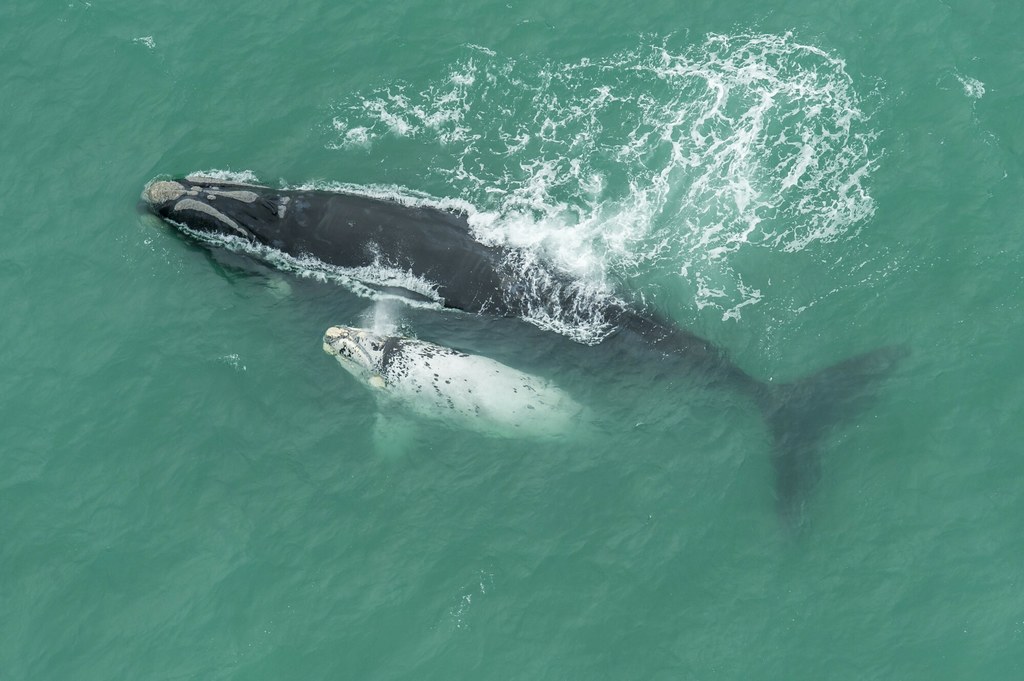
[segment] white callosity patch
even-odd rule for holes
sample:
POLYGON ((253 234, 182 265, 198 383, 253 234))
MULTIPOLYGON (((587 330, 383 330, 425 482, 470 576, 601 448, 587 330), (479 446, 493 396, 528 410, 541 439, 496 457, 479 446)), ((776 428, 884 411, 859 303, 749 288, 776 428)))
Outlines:
POLYGON ((246 203, 253 203, 257 200, 258 196, 255 192, 244 190, 224 190, 217 188, 210 188, 203 191, 209 194, 207 198, 212 200, 218 197, 228 198, 246 203))
POLYGON ((400 403, 423 416, 444 420, 454 425, 493 435, 510 436, 555 436, 566 432, 583 415, 582 407, 549 381, 522 372, 485 357, 470 355, 420 340, 376 334, 369 330, 346 327, 333 327, 324 334, 324 350, 336 358, 343 367, 382 396, 400 403))
POLYGON ((146 186, 143 192, 142 198, 152 204, 157 205, 177 199, 186 194, 186 188, 178 182, 170 181, 161 181, 157 180, 150 183, 146 186))
POLYGON ((469 57, 454 64, 444 77, 420 91, 398 81, 339 105, 334 120, 338 148, 370 145, 383 136, 428 138, 441 143, 452 158, 432 164, 442 180, 477 208, 470 220, 480 240, 527 249, 602 292, 616 281, 653 274, 682 277, 700 305, 720 308, 724 316, 738 317, 740 308, 763 300, 763 292, 747 284, 733 264, 742 251, 762 247, 792 253, 853 234, 875 209, 866 183, 878 159, 873 147, 877 134, 842 60, 822 49, 796 41, 792 35, 709 35, 703 42, 676 50, 664 45, 648 45, 607 57, 570 63, 514 61, 474 46, 469 57))
POLYGON ((229 189, 223 189, 218 186, 188 188, 176 181, 157 180, 148 184, 143 193, 143 198, 155 205, 176 200, 178 198, 186 195, 194 197, 203 197, 210 201, 221 197, 247 203, 254 203, 259 197, 257 193, 248 189, 240 189, 238 184, 229 189))
POLYGON ((193 211, 205 214, 209 216, 243 236, 248 236, 247 232, 243 229, 233 220, 218 210, 207 204, 190 198, 179 200, 174 206, 173 211, 170 217, 173 219, 175 213, 183 211, 193 211))

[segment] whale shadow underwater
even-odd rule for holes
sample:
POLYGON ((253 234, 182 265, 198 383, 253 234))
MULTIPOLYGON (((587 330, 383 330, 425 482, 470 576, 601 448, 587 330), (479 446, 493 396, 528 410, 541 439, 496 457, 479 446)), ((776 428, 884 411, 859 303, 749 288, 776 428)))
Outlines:
POLYGON ((770 437, 777 509, 786 525, 799 525, 805 503, 819 479, 823 436, 867 407, 879 384, 908 352, 903 346, 886 346, 850 358, 788 383, 767 383, 748 374, 715 345, 651 312, 591 289, 515 248, 483 244, 475 239, 465 213, 358 194, 309 189, 280 189, 196 176, 173 180, 153 180, 142 191, 143 207, 209 248, 225 248, 268 268, 296 272, 341 282, 361 294, 399 296, 414 306, 455 309, 471 314, 522 319, 542 328, 565 331, 582 325, 602 330, 596 348, 572 342, 580 362, 585 354, 595 361, 636 364, 669 385, 685 377, 687 384, 734 391, 749 398, 758 407, 770 437))

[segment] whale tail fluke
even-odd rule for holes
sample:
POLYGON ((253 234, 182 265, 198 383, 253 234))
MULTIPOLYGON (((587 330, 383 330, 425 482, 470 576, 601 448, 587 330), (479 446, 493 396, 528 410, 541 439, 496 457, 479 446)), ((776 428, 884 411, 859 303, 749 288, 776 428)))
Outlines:
POLYGON ((887 346, 845 360, 802 379, 780 385, 764 384, 757 400, 773 441, 772 459, 775 476, 776 497, 780 516, 789 527, 801 525, 804 504, 820 475, 820 441, 833 427, 854 416, 868 406, 878 383, 892 372, 896 365, 909 352, 904 346, 887 346))

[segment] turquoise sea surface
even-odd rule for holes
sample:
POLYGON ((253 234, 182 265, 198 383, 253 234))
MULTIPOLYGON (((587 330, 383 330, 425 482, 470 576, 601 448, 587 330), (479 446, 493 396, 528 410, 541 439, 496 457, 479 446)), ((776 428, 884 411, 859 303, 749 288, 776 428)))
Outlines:
POLYGON ((780 679, 1024 679, 1024 59, 1024 4, 986 0, 700 2, 347 2, 148 3, 74 0, 0 5, 0 301, 0 680, 225 679, 780 679), (390 304, 386 310, 405 333, 488 357, 552 381, 586 406, 593 417, 554 437, 510 438, 457 426, 379 401, 321 350, 322 332, 333 324, 364 324, 382 310, 358 288, 246 265, 244 257, 196 245, 137 208, 146 182, 198 172, 286 187, 345 188, 450 204, 470 213, 476 238, 517 247, 597 290, 610 291, 710 340, 762 381, 787 382, 875 348, 903 346, 910 354, 822 444, 821 474, 795 530, 777 515, 769 433, 749 398, 605 360, 601 329, 580 323, 495 321, 463 313, 390 304), (563 348, 574 341, 593 355, 585 367, 563 348))

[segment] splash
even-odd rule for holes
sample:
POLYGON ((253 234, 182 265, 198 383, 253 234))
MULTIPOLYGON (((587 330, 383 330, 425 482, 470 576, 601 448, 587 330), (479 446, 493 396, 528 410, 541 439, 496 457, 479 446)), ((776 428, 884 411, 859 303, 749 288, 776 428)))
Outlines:
POLYGON ((985 88, 984 83, 977 79, 972 77, 966 76, 956 71, 954 75, 963 87, 964 94, 970 98, 979 99, 985 94, 985 88))
POLYGON ((333 120, 330 146, 343 150, 366 149, 384 138, 436 141, 442 151, 422 172, 429 184, 444 185, 469 202, 470 223, 481 242, 524 248, 601 291, 620 287, 636 277, 678 277, 699 306, 720 309, 724 319, 738 319, 743 308, 765 299, 762 290, 744 282, 738 255, 759 248, 788 254, 851 236, 875 212, 868 181, 877 163, 876 132, 842 60, 815 46, 800 43, 789 34, 709 35, 702 43, 674 49, 666 43, 645 45, 610 56, 567 63, 507 59, 475 44, 439 78, 421 89, 396 81, 338 104, 333 120))
POLYGON ((493 590, 494 580, 494 574, 481 569, 475 578, 469 583, 463 586, 459 592, 457 600, 448 610, 448 617, 455 630, 469 630, 469 617, 475 596, 479 602, 489 591, 493 590))
POLYGON ((198 241, 247 255, 276 269, 292 273, 298 277, 341 285, 357 295, 373 301, 398 300, 410 306, 437 309, 443 307, 444 301, 437 291, 437 285, 414 274, 409 270, 396 267, 379 258, 371 265, 356 267, 343 267, 324 262, 310 255, 295 256, 266 245, 233 235, 195 230, 181 223, 174 223, 180 231, 198 241), (403 292, 409 292, 417 297, 410 297, 403 292))
POLYGON ((210 169, 206 170, 196 171, 187 175, 186 179, 194 180, 199 179, 208 179, 219 180, 225 182, 260 185, 261 183, 259 179, 253 171, 249 170, 236 171, 225 169, 210 169))
POLYGON ((391 336, 400 332, 401 313, 396 300, 380 298, 361 315, 363 326, 370 329, 373 333, 379 336, 391 336))
POLYGON ((243 372, 247 371, 247 367, 242 361, 239 355, 234 353, 218 356, 219 361, 223 362, 233 369, 237 371, 243 372))

